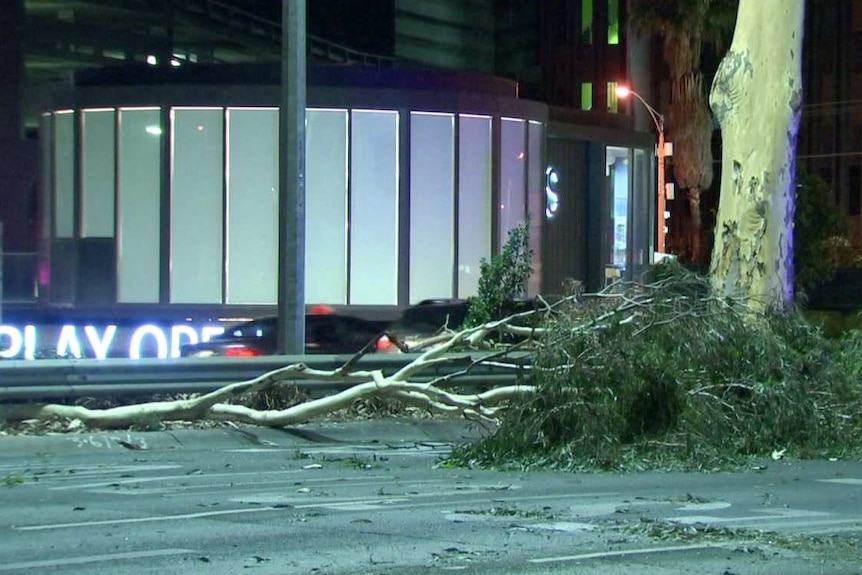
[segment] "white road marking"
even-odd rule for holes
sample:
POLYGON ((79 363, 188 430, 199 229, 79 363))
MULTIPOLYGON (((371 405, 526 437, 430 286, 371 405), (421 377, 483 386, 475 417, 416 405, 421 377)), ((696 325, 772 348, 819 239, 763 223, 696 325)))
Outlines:
POLYGON ((719 549, 722 547, 712 544, 697 544, 693 545, 646 548, 601 552, 589 553, 574 555, 529 559, 528 562, 539 564, 561 562, 571 562, 620 557, 690 551, 710 549, 719 549))
POLYGON ((197 553, 189 549, 169 549, 97 555, 92 555, 77 557, 70 557, 48 560, 44 560, 5 564, 0 564, 0 572, 26 569, 45 568, 74 565, 80 565, 92 563, 118 561, 197 553))
MULTIPOLYGON (((186 497, 197 494, 195 492, 202 491, 205 496, 209 491, 216 492, 227 489, 236 492, 252 489, 255 495, 270 493, 282 494, 286 491, 295 491, 298 482, 296 477, 291 477, 281 481, 276 480, 263 483, 259 481, 227 482, 190 485, 179 485, 118 491, 114 488, 98 489, 89 489, 89 493, 96 493, 127 496, 141 496, 162 495, 166 497, 186 497)), ((396 480, 395 476, 369 476, 363 478, 369 481, 354 482, 342 476, 336 477, 314 478, 299 482, 301 485, 314 487, 323 484, 326 489, 334 488, 333 483, 342 484, 351 488, 363 486, 379 486, 381 480, 396 480)), ((449 481, 446 480, 426 480, 419 482, 429 484, 449 481)))
POLYGON ((53 467, 49 468, 23 465, 14 466, 0 466, 0 474, 6 469, 13 470, 27 477, 33 476, 38 478, 40 482, 59 482, 96 477, 104 475, 108 476, 119 473, 145 472, 175 469, 179 469, 183 465, 171 464, 164 465, 121 465, 106 467, 73 467, 63 468, 53 467))
MULTIPOLYGON (((796 530, 806 533, 829 533, 839 531, 858 531, 862 530, 862 518, 857 518, 853 519, 837 519, 815 520, 789 521, 777 521, 758 523, 748 527, 766 531, 779 531, 796 530), (836 527, 841 525, 848 526, 852 525, 856 526, 855 528, 831 529, 831 527, 836 527), (820 529, 811 529, 816 527, 820 529)), ((729 521, 725 524, 729 526, 734 526, 734 521, 729 521)))
POLYGON ((690 503, 677 508, 677 511, 709 511, 725 509, 730 507, 733 505, 728 502, 716 501, 718 502, 698 503, 690 503))
POLYGON ((524 526, 530 529, 544 530, 560 532, 573 533, 587 531, 592 531, 596 529, 596 525, 587 523, 560 521, 561 522, 525 524, 524 526))
POLYGON ((50 487, 49 489, 57 491, 89 489, 111 487, 117 485, 158 482, 156 481, 183 480, 192 480, 204 478, 229 477, 273 475, 288 475, 300 473, 308 473, 308 470, 297 469, 292 470, 260 471, 217 473, 197 473, 191 472, 180 475, 174 475, 150 477, 139 477, 108 480, 98 482, 50 487))
POLYGON ((862 485, 862 479, 852 478, 838 478, 836 479, 822 479, 817 481, 822 482, 849 485, 862 485))
MULTIPOLYGON (((233 498, 228 501, 238 503, 249 503, 261 505, 289 505, 296 509, 328 507, 342 509, 351 504, 373 504, 387 501, 385 508, 390 509, 396 509, 431 507, 439 507, 441 497, 455 495, 475 495, 482 492, 451 491, 445 492, 416 493, 405 498, 403 493, 394 493, 383 497, 379 496, 340 498, 297 498, 288 496, 274 497, 263 497, 233 498), (411 502, 405 505, 392 505, 391 502, 397 499, 411 502), (433 501, 426 502, 411 501, 422 498, 433 498, 433 501)), ((510 497, 494 496, 478 499, 453 500, 449 502, 460 507, 472 504, 481 504, 531 501, 564 498, 619 495, 615 493, 596 493, 577 496, 566 494, 547 494, 524 496, 512 494, 510 497)), ((486 495, 492 495, 497 492, 488 491, 486 495)), ((449 513, 455 512, 450 509, 444 512, 449 513)))
POLYGON ((769 521, 781 518, 804 518, 823 517, 832 515, 831 513, 818 511, 799 510, 791 509, 767 509, 757 511, 762 514, 757 515, 737 517, 735 516, 712 516, 704 515, 682 516, 668 518, 667 521, 686 525, 691 525, 699 523, 705 524, 720 523, 726 524, 735 523, 744 523, 762 521, 769 521))
POLYGON ((280 507, 257 507, 259 508, 224 510, 173 515, 152 516, 136 518, 119 519, 66 523, 24 526, 13 526, 12 528, 18 531, 39 531, 72 528, 112 525, 118 525, 193 519, 232 515, 267 512, 272 511, 285 511, 280 507))
MULTIPOLYGON (((572 495, 535 495, 533 496, 515 496, 507 498, 495 497, 490 499, 469 499, 453 502, 460 507, 479 505, 486 505, 492 502, 499 505, 509 503, 519 504, 528 501, 551 500, 563 497, 570 499, 572 495)), ((429 507, 434 508, 439 507, 440 503, 435 496, 435 501, 418 502, 412 501, 400 504, 395 497, 379 502, 378 507, 369 507, 363 510, 377 509, 394 510, 409 510, 429 507)), ((324 501, 312 503, 294 505, 294 509, 321 508, 327 508, 339 511, 351 511, 356 510, 347 504, 353 501, 341 502, 324 501)), ((458 512, 452 509, 442 510, 443 516, 450 516, 458 512)), ((374 500, 359 501, 354 499, 353 502, 374 505, 374 500)), ((582 497, 586 497, 605 494, 589 494, 582 497)))
MULTIPOLYGON (((151 516, 135 518, 99 520, 79 522, 21 526, 13 526, 12 529, 19 531, 38 531, 99 526, 133 524, 206 518, 222 516, 317 508, 330 508, 335 510, 350 511, 344 507, 352 503, 361 504, 372 504, 383 501, 394 501, 401 498, 395 497, 388 499, 374 498, 357 498, 333 499, 310 502, 307 498, 304 503, 292 504, 287 501, 261 507, 191 513, 185 514, 151 516)), ((379 509, 407 509, 423 507, 439 507, 440 502, 436 500, 422 503, 390 504, 380 505, 379 509)), ((544 500, 564 497, 571 498, 571 495, 537 495, 533 496, 514 496, 510 498, 512 502, 519 503, 529 500, 544 500)), ((463 500, 456 503, 460 506, 489 504, 488 498, 463 500)), ((581 497, 602 496, 617 496, 619 493, 594 493, 581 495, 581 497)), ((506 502, 507 498, 493 497, 494 502, 506 502)), ((444 513, 452 513, 451 510, 444 513)))

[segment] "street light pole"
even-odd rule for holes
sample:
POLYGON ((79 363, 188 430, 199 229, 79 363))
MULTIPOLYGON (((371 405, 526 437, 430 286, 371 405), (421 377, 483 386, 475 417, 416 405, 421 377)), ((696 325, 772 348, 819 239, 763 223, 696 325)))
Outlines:
POLYGON ((282 0, 282 32, 281 101, 279 117, 278 264, 278 312, 277 349, 280 354, 303 354, 305 350, 304 260, 305 252, 305 119, 306 97, 306 0, 282 0))
POLYGON ((618 86, 615 91, 618 97, 625 98, 631 95, 638 99, 645 107, 653 121, 658 133, 658 143, 656 152, 657 160, 657 221, 656 250, 661 253, 665 253, 665 219, 664 215, 666 210, 665 179, 665 124, 664 117, 640 95, 636 92, 624 86, 618 86))

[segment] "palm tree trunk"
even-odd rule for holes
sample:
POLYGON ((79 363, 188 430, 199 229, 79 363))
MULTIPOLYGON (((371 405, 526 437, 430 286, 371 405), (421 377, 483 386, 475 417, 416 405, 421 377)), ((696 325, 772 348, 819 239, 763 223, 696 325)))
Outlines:
POLYGON ((694 187, 689 189, 687 195, 689 204, 691 219, 690 241, 692 262, 700 263, 703 259, 703 255, 701 252, 701 244, 700 240, 702 225, 700 196, 702 191, 698 188, 694 187))

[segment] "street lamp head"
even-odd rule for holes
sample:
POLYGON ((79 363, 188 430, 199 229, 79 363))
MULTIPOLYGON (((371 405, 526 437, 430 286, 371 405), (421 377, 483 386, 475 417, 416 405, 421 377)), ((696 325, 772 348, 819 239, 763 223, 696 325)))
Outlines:
POLYGON ((664 117, 639 94, 627 86, 623 85, 617 85, 614 89, 616 96, 621 99, 624 99, 632 96, 641 102, 647 109, 658 131, 663 133, 664 127, 664 117))

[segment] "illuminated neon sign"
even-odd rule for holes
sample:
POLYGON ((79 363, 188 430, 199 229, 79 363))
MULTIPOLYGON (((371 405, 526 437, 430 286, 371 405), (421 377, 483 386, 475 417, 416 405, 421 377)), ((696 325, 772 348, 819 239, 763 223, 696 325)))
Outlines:
POLYGON ((559 181, 559 175, 556 169, 552 166, 547 166, 545 173, 545 193, 546 205, 545 214, 547 219, 552 219, 556 214, 559 208, 559 194, 557 188, 559 181))
POLYGON ((197 329, 185 323, 165 328, 152 324, 145 324, 132 329, 126 343, 119 342, 117 337, 118 329, 117 325, 109 325, 99 328, 88 324, 81 329, 74 325, 59 325, 59 331, 28 325, 21 328, 8 325, 0 325, 0 358, 13 359, 34 359, 38 352, 54 353, 58 356, 75 358, 92 357, 99 359, 110 357, 125 357, 131 359, 138 359, 145 356, 162 358, 179 357, 181 345, 205 342, 225 331, 222 326, 208 325, 197 329))

